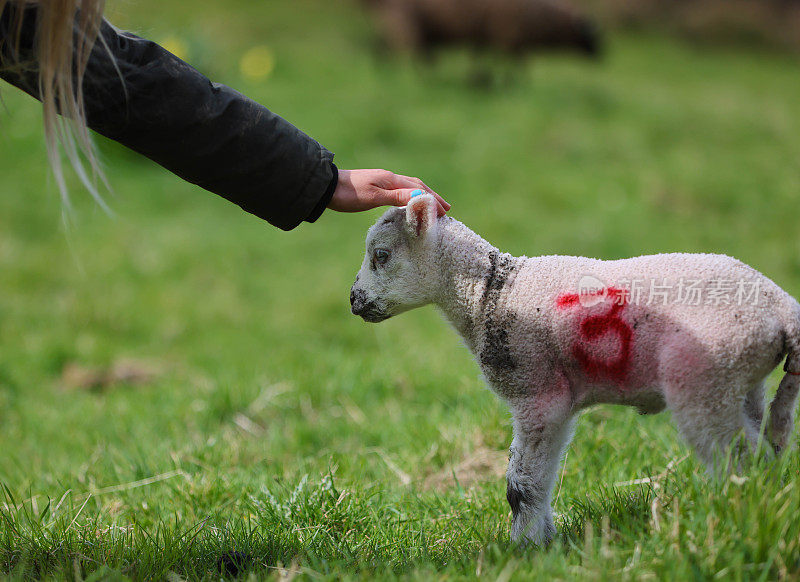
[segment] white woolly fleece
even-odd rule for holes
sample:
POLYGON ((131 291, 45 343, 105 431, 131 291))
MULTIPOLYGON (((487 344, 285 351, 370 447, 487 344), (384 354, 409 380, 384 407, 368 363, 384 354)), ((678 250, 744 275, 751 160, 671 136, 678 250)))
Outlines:
POLYGON ((351 293, 353 312, 376 322, 414 307, 433 302, 441 309, 474 354, 490 387, 508 402, 515 421, 509 468, 507 497, 513 511, 512 538, 539 544, 547 543, 554 534, 550 499, 561 455, 572 434, 573 419, 580 409, 596 403, 628 404, 650 414, 669 407, 682 434, 710 467, 741 434, 750 450, 755 450, 764 417, 764 378, 786 357, 786 374, 771 406, 765 434, 777 453, 787 448, 800 384, 800 304, 768 278, 736 259, 721 255, 673 253, 610 261, 568 256, 515 257, 498 250, 461 223, 449 217, 436 219, 436 203, 430 195, 414 198, 405 209, 389 209, 367 233, 367 253, 351 293))

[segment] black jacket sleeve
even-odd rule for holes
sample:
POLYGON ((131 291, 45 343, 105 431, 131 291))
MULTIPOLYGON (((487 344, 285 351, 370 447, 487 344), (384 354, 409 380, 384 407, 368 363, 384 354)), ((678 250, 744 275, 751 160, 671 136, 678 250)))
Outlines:
MULTIPOLYGON (((186 180, 224 197, 281 229, 290 230, 304 220, 316 220, 332 198, 337 176, 332 153, 276 114, 228 87, 215 83, 157 44, 116 28, 104 21, 100 32, 102 39, 93 48, 83 83, 86 116, 90 128, 140 153, 186 180)), ((34 69, 21 70, 0 66, 0 77, 38 98, 38 72, 34 69)), ((26 8, 18 58, 24 59, 33 48, 36 8, 26 8)), ((0 23, 0 41, 8 41, 9 14, 3 14, 0 23)), ((12 44, 3 42, 0 59, 7 61, 11 55, 12 44)))

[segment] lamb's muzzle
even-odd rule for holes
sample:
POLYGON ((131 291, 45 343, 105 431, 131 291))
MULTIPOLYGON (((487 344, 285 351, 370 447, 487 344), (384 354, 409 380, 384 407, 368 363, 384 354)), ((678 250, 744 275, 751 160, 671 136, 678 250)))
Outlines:
POLYGON ((507 498, 513 510, 512 538, 543 545, 554 536, 551 495, 561 456, 571 437, 576 412, 595 403, 627 404, 649 414, 669 408, 680 432, 715 473, 734 441, 743 436, 746 446, 734 450, 736 463, 755 450, 763 433, 776 454, 789 447, 800 383, 800 304, 767 277, 729 256, 701 254, 665 254, 610 261, 568 256, 516 257, 501 252, 453 218, 436 219, 436 202, 430 194, 413 198, 405 209, 390 209, 368 232, 364 262, 351 292, 353 312, 372 322, 433 302, 454 326, 477 359, 488 385, 509 404, 514 421, 514 433, 507 475, 507 498), (764 413, 764 379, 785 358, 785 374, 766 417, 764 413))
POLYGON ((351 310, 354 315, 361 316, 366 322, 376 323, 387 319, 389 316, 382 312, 382 311, 376 302, 368 300, 366 292, 360 289, 355 289, 355 283, 350 293, 351 310))

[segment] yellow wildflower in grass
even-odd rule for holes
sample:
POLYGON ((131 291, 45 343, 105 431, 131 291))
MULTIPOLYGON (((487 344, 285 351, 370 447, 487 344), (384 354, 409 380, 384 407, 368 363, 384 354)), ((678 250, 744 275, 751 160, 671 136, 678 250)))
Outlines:
POLYGON ((259 45, 251 48, 245 52, 240 61, 240 70, 243 77, 250 81, 259 81, 268 77, 274 69, 275 65, 275 58, 273 52, 267 47, 263 45, 259 45))

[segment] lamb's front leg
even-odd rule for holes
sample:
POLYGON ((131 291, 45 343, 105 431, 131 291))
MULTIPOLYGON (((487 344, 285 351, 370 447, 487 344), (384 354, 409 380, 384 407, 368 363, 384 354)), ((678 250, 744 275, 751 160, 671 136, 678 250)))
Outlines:
POLYGON ((571 397, 567 394, 549 394, 544 397, 521 399, 511 404, 514 423, 514 437, 510 450, 510 456, 507 474, 507 498, 513 513, 511 535, 515 542, 545 545, 551 541, 556 532, 552 515, 551 498, 562 454, 572 435, 573 423, 571 407, 571 397))

